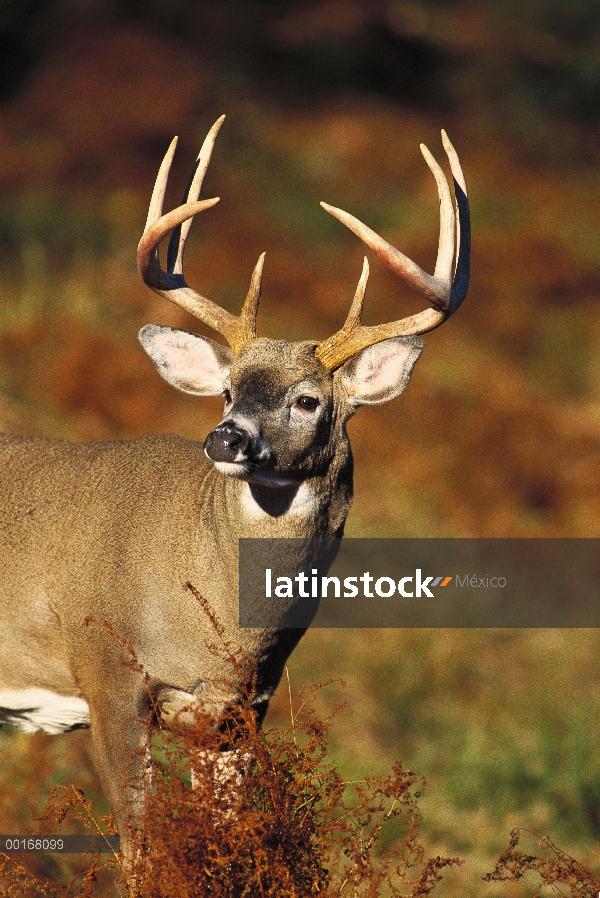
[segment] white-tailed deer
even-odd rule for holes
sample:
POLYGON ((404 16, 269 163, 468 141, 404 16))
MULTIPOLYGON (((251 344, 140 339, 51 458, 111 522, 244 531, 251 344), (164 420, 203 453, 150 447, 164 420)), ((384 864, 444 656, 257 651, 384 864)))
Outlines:
POLYGON ((359 322, 368 275, 367 259, 347 319, 341 330, 323 341, 286 342, 257 337, 255 325, 264 256, 258 260, 241 314, 236 317, 189 288, 183 276, 183 252, 193 216, 215 204, 218 199, 197 200, 222 118, 218 120, 204 141, 184 206, 162 215, 163 199, 176 141, 172 143, 159 171, 138 253, 139 270, 146 284, 220 333, 229 345, 169 327, 146 325, 139 340, 162 376, 177 389, 201 396, 224 396, 224 418, 201 444, 163 433, 132 441, 75 445, 67 442, 0 436, 0 721, 54 733, 90 725, 101 783, 122 824, 139 819, 144 799, 143 720, 149 707, 149 693, 138 672, 119 663, 120 648, 101 621, 130 637, 166 724, 183 708, 197 702, 217 717, 228 701, 211 684, 232 675, 206 646, 214 638, 209 620, 184 584, 192 582, 258 670, 252 703, 262 715, 302 630, 240 630, 238 626, 238 541, 240 537, 341 537, 352 497, 352 457, 345 424, 359 406, 386 402, 404 391, 424 343, 418 335, 436 328, 454 313, 466 295, 469 280, 470 226, 465 182, 456 153, 443 131, 442 136, 454 179, 456 206, 443 172, 425 147, 421 149, 438 185, 441 222, 437 263, 433 277, 352 216, 326 204, 322 206, 358 235, 386 264, 432 303, 432 308, 392 323, 367 328, 359 322), (159 265, 158 244, 173 230, 165 271, 159 265))

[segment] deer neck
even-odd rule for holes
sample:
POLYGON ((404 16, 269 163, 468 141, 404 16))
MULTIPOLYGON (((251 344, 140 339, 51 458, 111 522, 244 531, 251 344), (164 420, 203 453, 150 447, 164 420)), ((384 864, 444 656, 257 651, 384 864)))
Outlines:
POLYGON ((341 537, 353 494, 352 481, 353 469, 351 449, 346 440, 329 459, 324 461, 315 472, 290 486, 272 487, 238 480, 213 471, 216 489, 208 492, 215 507, 215 517, 226 524, 229 534, 235 533, 238 537, 277 538, 312 538, 341 537), (226 509, 223 517, 221 509, 226 509))

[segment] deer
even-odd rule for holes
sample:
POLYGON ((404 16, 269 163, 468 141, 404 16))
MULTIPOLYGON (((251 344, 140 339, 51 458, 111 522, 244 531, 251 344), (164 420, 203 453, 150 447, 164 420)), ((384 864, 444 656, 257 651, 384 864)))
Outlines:
POLYGON ((255 266, 240 315, 233 315, 187 285, 182 260, 193 217, 215 205, 219 198, 198 199, 223 116, 211 128, 201 148, 183 204, 163 214, 164 199, 177 139, 173 140, 159 170, 137 256, 140 277, 149 288, 194 316, 227 342, 152 323, 142 327, 138 339, 160 375, 176 389, 189 394, 224 398, 223 418, 201 443, 162 433, 133 440, 83 444, 13 435, 0 435, 0 723, 56 734, 90 726, 97 770, 103 790, 117 818, 124 855, 131 857, 131 833, 142 824, 145 796, 151 787, 147 768, 148 730, 143 723, 152 693, 167 729, 190 707, 204 708, 216 724, 236 697, 221 694, 213 684, 232 675, 207 647, 212 626, 185 584, 194 584, 230 636, 256 665, 251 698, 260 724, 290 655, 305 631, 297 628, 241 629, 238 624, 238 544, 241 537, 323 539, 342 537, 353 494, 353 462, 346 424, 360 406, 385 403, 405 391, 424 344, 421 335, 438 327, 457 311, 468 291, 470 260, 470 219, 466 185, 458 157, 444 130, 441 137, 454 180, 454 199, 444 172, 424 145, 420 148, 438 186, 441 231, 433 276, 352 215, 325 202, 320 205, 359 237, 388 267, 429 302, 430 307, 407 318, 367 327, 360 320, 370 267, 366 258, 349 312, 342 328, 322 341, 289 342, 256 336, 264 252, 255 266), (115 633, 127 634, 147 677, 121 662, 122 648, 98 621, 109 621, 115 633), (165 268, 159 260, 159 243, 171 232, 165 268))

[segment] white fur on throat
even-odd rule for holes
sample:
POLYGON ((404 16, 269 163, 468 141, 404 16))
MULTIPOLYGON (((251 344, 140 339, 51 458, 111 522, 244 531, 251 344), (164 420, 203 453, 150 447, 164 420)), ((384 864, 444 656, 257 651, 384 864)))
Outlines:
MULTIPOLYGON (((316 513, 316 498, 313 489, 304 481, 299 487, 285 515, 313 517, 316 513)), ((254 517, 265 517, 266 513, 255 500, 248 484, 246 484, 242 497, 242 505, 245 512, 254 517)))

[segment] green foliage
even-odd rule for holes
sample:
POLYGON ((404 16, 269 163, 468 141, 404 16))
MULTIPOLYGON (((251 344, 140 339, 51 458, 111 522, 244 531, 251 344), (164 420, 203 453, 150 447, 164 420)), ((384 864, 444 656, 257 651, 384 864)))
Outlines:
MULTIPOLYGON (((424 802, 428 838, 437 838, 451 850, 469 858, 488 856, 499 848, 503 835, 518 824, 550 838, 580 856, 593 849, 600 834, 600 767, 594 735, 600 710, 600 678, 595 631, 492 630, 340 632, 309 632, 290 661, 292 681, 305 677, 321 659, 319 669, 328 677, 341 669, 341 658, 353 657, 352 670, 345 670, 348 694, 360 697, 350 705, 333 735, 333 754, 344 757, 344 773, 349 779, 358 776, 367 756, 378 773, 398 754, 413 767, 427 772, 430 788, 424 802)), ((285 697, 279 697, 270 712, 277 723, 285 716, 285 697)), ((340 697, 334 689, 331 702, 340 697)), ((328 705, 319 705, 322 714, 328 705)))

